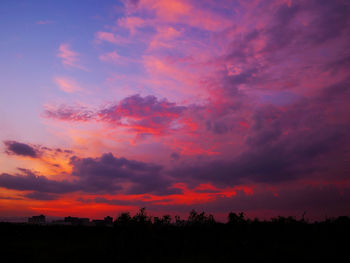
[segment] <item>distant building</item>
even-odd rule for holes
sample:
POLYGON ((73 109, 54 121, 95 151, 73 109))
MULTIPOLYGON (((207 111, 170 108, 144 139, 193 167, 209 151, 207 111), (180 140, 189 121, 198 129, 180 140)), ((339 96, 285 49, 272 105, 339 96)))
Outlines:
POLYGON ((68 216, 64 218, 64 222, 69 223, 71 223, 73 225, 88 225, 90 221, 90 219, 88 218, 81 218, 68 216))
POLYGON ((28 219, 28 223, 45 223, 46 221, 46 217, 44 215, 40 215, 38 216, 33 216, 29 218, 28 219))
POLYGON ((99 220, 97 219, 91 221, 96 225, 94 226, 111 226, 113 223, 113 218, 109 216, 105 217, 103 220, 99 220))

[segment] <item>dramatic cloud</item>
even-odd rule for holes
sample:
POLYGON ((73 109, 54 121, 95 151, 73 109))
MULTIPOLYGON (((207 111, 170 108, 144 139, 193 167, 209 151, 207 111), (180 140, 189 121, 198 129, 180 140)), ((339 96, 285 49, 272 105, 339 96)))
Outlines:
MULTIPOLYGON (((110 12, 96 16, 96 7, 87 2, 82 13, 91 15, 77 19, 69 14, 64 18, 77 23, 58 31, 54 25, 41 28, 55 31, 42 34, 42 43, 51 43, 50 34, 61 41, 57 56, 65 67, 56 67, 54 62, 34 49, 35 61, 23 53, 27 62, 15 67, 24 78, 14 79, 9 67, 4 67, 3 87, 7 87, 0 109, 6 116, 2 119, 5 153, 1 157, 0 186, 7 189, 4 197, 22 198, 28 203, 35 202, 39 210, 41 203, 59 205, 60 201, 72 202, 72 210, 78 205, 101 209, 147 205, 154 210, 188 211, 192 208, 206 208, 219 213, 232 209, 258 211, 270 210, 297 214, 312 208, 322 217, 327 210, 335 214, 347 213, 345 207, 349 197, 350 147, 350 3, 345 0, 260 0, 254 1, 124 0, 111 7, 110 12), (31 138, 37 145, 5 140, 9 138, 31 138), (36 119, 38 106, 46 105, 41 119, 36 119), (88 63, 90 72, 71 69, 86 69, 81 65, 88 63), (46 88, 53 80, 58 89, 46 88), (76 52, 64 41, 73 41, 76 52), (80 83, 88 83, 83 90, 80 83)), ((4 34, 4 50, 10 54, 23 43, 4 34)), ((31 43, 35 38, 25 36, 38 33, 28 31, 21 41, 31 43)), ((58 15, 53 17, 56 25, 66 23, 58 15)), ((48 44, 49 54, 58 48, 48 44)), ((11 58, 4 64, 19 63, 11 58)), ((27 21, 20 17, 19 24, 27 21)))
POLYGON ((200 161, 193 164, 184 165, 172 171, 172 175, 182 180, 197 184, 204 182, 211 182, 220 186, 240 184, 250 182, 276 183, 301 179, 310 179, 317 175, 318 179, 343 179, 346 175, 347 160, 346 153, 350 148, 350 137, 348 131, 350 127, 348 119, 339 117, 344 108, 339 106, 339 101, 346 96, 350 99, 349 94, 345 95, 344 91, 349 90, 350 82, 346 81, 326 88, 317 96, 311 99, 303 99, 286 107, 268 105, 257 108, 251 119, 250 128, 245 138, 245 150, 240 152, 235 158, 225 158, 213 161, 200 161), (336 118, 333 123, 329 126, 329 119, 336 118))

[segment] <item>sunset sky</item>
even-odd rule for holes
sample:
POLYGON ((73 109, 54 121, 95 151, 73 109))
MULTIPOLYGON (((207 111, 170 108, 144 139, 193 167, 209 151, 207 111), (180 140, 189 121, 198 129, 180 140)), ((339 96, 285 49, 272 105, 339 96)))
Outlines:
POLYGON ((128 211, 133 212, 144 206, 152 214, 187 215, 192 208, 214 214, 219 219, 225 220, 227 213, 244 211, 248 217, 268 218, 279 215, 301 216, 305 211, 309 219, 323 219, 327 216, 350 215, 350 2, 346 0, 134 0, 35 1, 1 0, 0 8, 0 217, 26 216, 40 214, 56 217, 69 215, 96 218, 128 211))

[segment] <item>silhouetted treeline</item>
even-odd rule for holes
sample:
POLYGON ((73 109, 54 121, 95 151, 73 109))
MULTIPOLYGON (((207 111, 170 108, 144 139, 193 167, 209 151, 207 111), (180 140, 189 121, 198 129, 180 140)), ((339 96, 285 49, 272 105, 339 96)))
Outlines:
POLYGON ((101 262, 106 259, 110 262, 228 262, 251 261, 296 262, 303 260, 313 261, 322 260, 350 262, 350 217, 340 217, 312 223, 303 218, 299 219, 292 217, 279 217, 266 221, 246 219, 243 213, 229 213, 227 223, 216 222, 213 216, 205 213, 192 210, 186 220, 179 217, 171 218, 168 214, 161 217, 150 217, 143 208, 133 216, 128 213, 124 213, 118 216, 114 222, 113 227, 95 227, 52 225, 0 223, 0 242, 2 262, 91 262, 101 262))

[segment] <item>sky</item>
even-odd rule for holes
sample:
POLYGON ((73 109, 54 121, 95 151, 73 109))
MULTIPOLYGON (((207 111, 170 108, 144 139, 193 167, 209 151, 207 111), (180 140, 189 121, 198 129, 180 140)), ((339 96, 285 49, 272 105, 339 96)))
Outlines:
POLYGON ((225 220, 229 212, 245 212, 248 217, 266 219, 280 215, 300 217, 305 211, 307 218, 315 220, 350 214, 350 2, 346 0, 202 0, 130 0, 38 1, 2 0, 0 6, 0 217, 42 214, 55 217, 72 216, 99 218, 109 215, 114 217, 125 211, 135 212, 143 206, 153 215, 168 214, 186 216, 191 209, 212 213, 218 220, 225 220))

